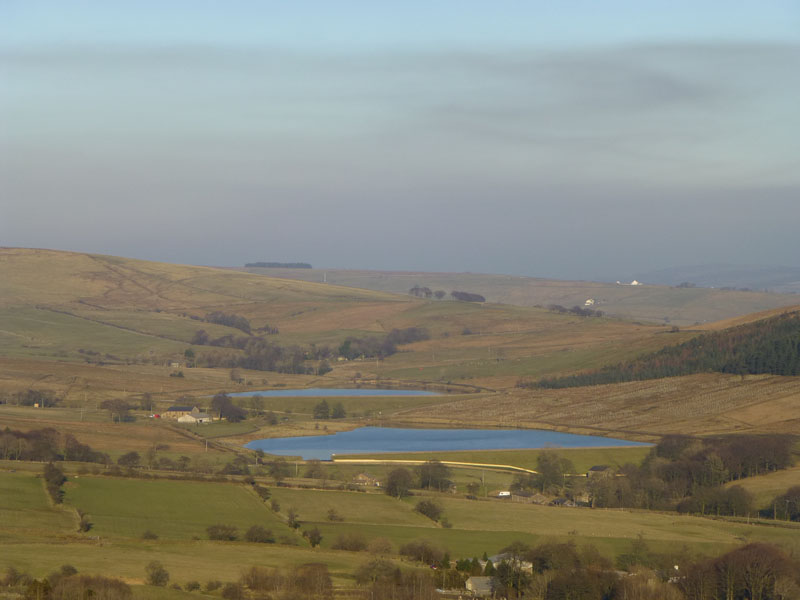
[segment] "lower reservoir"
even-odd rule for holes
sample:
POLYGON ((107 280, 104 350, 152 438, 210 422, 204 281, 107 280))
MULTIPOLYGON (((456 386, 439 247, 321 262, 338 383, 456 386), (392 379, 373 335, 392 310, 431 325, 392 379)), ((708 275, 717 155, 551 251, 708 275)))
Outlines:
POLYGON ((543 430, 492 430, 470 429, 405 429, 370 427, 362 427, 353 430, 329 435, 260 439, 246 444, 249 449, 260 449, 269 454, 301 457, 306 460, 312 459, 329 460, 332 455, 390 452, 407 452, 471 450, 532 449, 551 447, 574 448, 648 446, 643 443, 604 437, 573 434, 543 430))

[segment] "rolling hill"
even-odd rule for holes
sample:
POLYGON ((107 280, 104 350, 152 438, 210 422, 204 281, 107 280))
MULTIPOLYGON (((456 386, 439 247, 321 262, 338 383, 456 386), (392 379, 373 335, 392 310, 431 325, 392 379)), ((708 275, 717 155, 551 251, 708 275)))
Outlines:
MULTIPOLYGON (((286 279, 224 269, 168 264, 71 252, 0 248, 0 399, 27 389, 55 394, 64 406, 95 407, 106 398, 153 395, 157 402, 169 403, 183 396, 279 387, 334 386, 358 384, 433 385, 463 394, 395 408, 384 414, 384 423, 555 428, 647 439, 665 432, 790 431, 800 420, 798 378, 767 375, 700 374, 659 380, 557 390, 517 388, 522 383, 594 370, 632 360, 723 328, 714 324, 688 330, 611 318, 586 317, 523 306, 415 298, 405 294, 286 279), (240 367, 232 372, 233 359, 246 355, 237 340, 297 351, 304 372, 261 371, 240 367), (382 339, 394 329, 423 328, 427 337, 399 345, 393 354, 364 359, 338 360, 338 346, 348 339, 382 339), (215 312, 238 316, 248 322, 251 334, 221 321, 209 322, 208 315, 215 312), (234 341, 226 346, 192 343, 202 328, 210 339, 234 341), (321 356, 327 356, 331 371, 320 375, 321 356)), ((453 287, 472 292, 485 291, 449 275, 453 287)), ((766 315, 735 317, 724 324, 740 325, 766 315)), ((624 287, 625 293, 640 293, 638 288, 624 287)), ((666 289, 670 293, 696 292, 666 289)), ((785 312, 776 308, 765 315, 785 312)))
POLYGON ((595 301, 593 308, 619 318, 682 326, 693 326, 770 309, 800 304, 800 298, 792 294, 771 293, 703 288, 682 288, 648 284, 637 286, 581 281, 565 281, 506 275, 467 273, 441 273, 322 269, 247 268, 243 270, 273 277, 314 282, 326 281, 330 284, 403 294, 416 285, 447 292, 458 290, 481 294, 490 302, 524 306, 546 306, 554 304, 570 307, 577 305, 582 306, 589 298, 595 301))
MULTIPOLYGON (((227 368, 186 368, 188 350, 197 366, 234 366, 247 351, 243 346, 256 341, 267 348, 298 349, 308 370, 316 367, 321 357, 328 357, 334 371, 325 376, 330 386, 356 376, 457 383, 497 389, 512 387, 520 377, 560 373, 578 368, 591 368, 662 347, 665 328, 605 318, 588 318, 529 307, 449 301, 433 301, 385 292, 270 277, 222 269, 150 262, 116 257, 47 250, 0 248, 0 384, 7 389, 35 386, 94 394, 131 389, 177 395, 183 390, 216 389, 230 384, 227 368), (336 361, 336 348, 347 339, 378 339, 395 329, 424 328, 427 339, 398 346, 399 351, 380 360, 336 361), (241 331, 234 321, 207 318, 215 312, 245 320, 251 333, 241 331), (181 368, 183 377, 169 377, 181 368)), ((245 380, 312 382, 318 376, 251 372, 245 368, 245 380)), ((670 339, 684 340, 690 333, 670 334, 670 339)))

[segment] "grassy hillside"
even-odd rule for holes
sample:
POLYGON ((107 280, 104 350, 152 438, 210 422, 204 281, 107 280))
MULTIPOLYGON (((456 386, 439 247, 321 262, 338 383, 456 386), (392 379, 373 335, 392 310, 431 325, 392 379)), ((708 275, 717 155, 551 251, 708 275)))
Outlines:
POLYGON ((541 387, 558 388, 662 378, 706 372, 745 374, 771 374, 797 377, 800 373, 800 313, 792 312, 723 330, 704 334, 678 345, 666 347, 653 354, 639 357, 634 360, 592 371, 558 378, 549 378, 538 382, 541 387))
POLYGON ((398 423, 434 426, 469 426, 475 423, 505 427, 543 428, 653 441, 654 436, 669 433, 703 435, 744 432, 777 433, 796 433, 800 428, 800 382, 799 378, 764 375, 745 376, 718 374, 701 374, 682 377, 565 389, 515 390, 489 399, 464 397, 452 402, 400 411, 392 417, 398 423))
MULTIPOLYGON (((200 329, 211 339, 246 340, 261 336, 265 343, 285 348, 297 347, 307 355, 325 346, 334 350, 347 338, 382 337, 394 329, 415 327, 427 329, 430 339, 399 347, 399 352, 383 360, 337 362, 332 356, 334 371, 322 379, 243 370, 241 379, 250 385, 330 385, 358 379, 388 378, 411 381, 459 382, 494 388, 512 387, 519 377, 567 372, 577 368, 591 368, 662 346, 661 328, 611 319, 587 318, 524 307, 458 302, 437 302, 382 292, 273 278, 229 270, 168 264, 60 251, 0 248, 0 380, 3 390, 24 389, 31 385, 57 392, 71 402, 117 394, 150 392, 170 399, 182 394, 213 393, 224 387, 236 391, 238 385, 226 377, 228 369, 187 369, 186 350, 191 350, 200 364, 205 357, 216 356, 215 364, 227 365, 244 351, 231 347, 191 344, 200 329), (219 310, 246 319, 254 332, 250 336, 236 328, 206 321, 208 315, 219 310), (76 365, 67 371, 62 367, 64 361, 76 365), (183 378, 169 377, 181 369, 183 378), (268 326, 273 333, 257 333, 268 326)), ((318 360, 309 360, 306 367, 315 368, 318 360)), ((684 339, 691 334, 679 333, 674 339, 684 339)))
POLYGON ((558 304, 567 307, 582 305, 589 298, 596 300, 595 308, 618 317, 684 326, 716 321, 763 310, 800 304, 796 295, 701 288, 680 288, 657 285, 634 286, 595 282, 553 280, 520 276, 466 273, 442 273, 348 270, 338 269, 271 269, 249 268, 243 270, 275 277, 316 282, 326 279, 329 284, 403 294, 416 285, 449 293, 454 290, 466 291, 481 294, 491 302, 527 306, 558 304))

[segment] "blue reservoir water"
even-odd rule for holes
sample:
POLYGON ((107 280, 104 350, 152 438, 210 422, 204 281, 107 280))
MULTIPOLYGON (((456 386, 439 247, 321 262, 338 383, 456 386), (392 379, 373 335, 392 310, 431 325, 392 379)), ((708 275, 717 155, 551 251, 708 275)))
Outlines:
POLYGON ((532 449, 548 447, 579 448, 586 447, 644 446, 648 444, 618 439, 541 430, 487 430, 465 429, 404 429, 369 427, 364 427, 331 435, 260 439, 246 444, 249 449, 259 449, 271 454, 293 456, 300 456, 304 459, 315 459, 328 460, 333 455, 390 452, 516 449, 532 449))
POLYGON ((378 389, 356 388, 351 389, 337 388, 308 388, 304 389, 289 389, 241 392, 229 394, 229 396, 236 397, 250 397, 258 395, 264 397, 376 397, 399 396, 434 396, 439 395, 435 392, 419 390, 385 389, 378 389))

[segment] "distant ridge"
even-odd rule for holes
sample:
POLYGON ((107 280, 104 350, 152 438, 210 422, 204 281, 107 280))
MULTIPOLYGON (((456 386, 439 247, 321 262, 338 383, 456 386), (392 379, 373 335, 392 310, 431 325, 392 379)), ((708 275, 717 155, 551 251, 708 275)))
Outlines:
POLYGON ((789 293, 800 293, 800 267, 720 264, 704 264, 706 265, 680 266, 635 274, 637 279, 654 284, 676 286, 687 283, 701 287, 727 289, 769 290, 774 292, 789 293))
POLYGON ((274 268, 297 269, 311 269, 312 265, 308 263, 296 262, 285 263, 277 262, 255 262, 253 263, 246 263, 244 268, 274 268))

